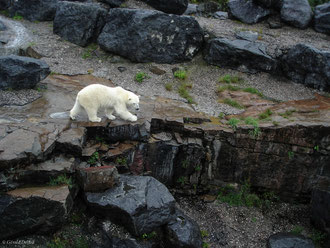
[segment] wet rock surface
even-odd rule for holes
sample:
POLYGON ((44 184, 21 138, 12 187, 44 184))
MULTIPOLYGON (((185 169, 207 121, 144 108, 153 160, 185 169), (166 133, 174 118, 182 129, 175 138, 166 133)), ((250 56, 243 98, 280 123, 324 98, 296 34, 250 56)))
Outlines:
POLYGON ((281 9, 281 19, 287 23, 301 29, 307 28, 311 21, 313 16, 313 13, 308 1, 309 0, 283 0, 283 3, 281 9))
POLYGON ((330 34, 330 3, 324 3, 324 4, 316 6, 315 10, 314 23, 314 29, 318 32, 327 33, 325 34, 330 34))
POLYGON ((280 233, 271 236, 268 241, 268 247, 271 248, 284 248, 288 247, 297 248, 313 248, 315 247, 311 239, 309 239, 301 235, 296 235, 288 233, 280 233))
POLYGON ((121 175, 118 186, 102 193, 86 193, 85 195, 87 203, 91 209, 99 214, 110 217, 110 219, 116 223, 123 225, 133 234, 138 236, 152 231, 156 228, 169 222, 173 217, 175 200, 166 187, 155 179, 151 177, 127 176, 121 175))
POLYGON ((320 229, 323 230, 329 234, 330 232, 330 188, 328 187, 321 187, 313 190, 312 194, 311 205, 311 220, 314 225, 320 229))
POLYGON ((174 14, 180 15, 184 13, 187 8, 188 4, 188 0, 141 0, 143 1, 149 5, 153 7, 158 10, 165 12, 165 13, 174 14))

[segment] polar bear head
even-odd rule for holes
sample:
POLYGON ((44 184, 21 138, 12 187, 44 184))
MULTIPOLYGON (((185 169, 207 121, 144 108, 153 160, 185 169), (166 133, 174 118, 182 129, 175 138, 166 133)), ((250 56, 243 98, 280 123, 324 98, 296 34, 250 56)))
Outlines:
POLYGON ((127 100, 126 105, 129 107, 131 107, 135 109, 135 110, 139 110, 139 96, 131 92, 130 93, 129 91, 127 100))

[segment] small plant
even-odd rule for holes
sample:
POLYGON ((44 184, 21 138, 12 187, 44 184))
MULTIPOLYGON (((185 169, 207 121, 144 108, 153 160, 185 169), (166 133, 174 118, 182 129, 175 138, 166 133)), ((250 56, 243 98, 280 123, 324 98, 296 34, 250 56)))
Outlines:
POLYGON ((50 75, 59 75, 59 73, 57 72, 51 71, 50 75))
POLYGON ((298 235, 302 234, 302 233, 304 230, 305 229, 301 226, 298 225, 294 226, 294 227, 291 231, 292 234, 298 235))
POLYGON ((288 156, 290 160, 294 158, 294 152, 292 151, 288 151, 288 156))
POLYGON ((182 70, 178 70, 174 72, 174 77, 179 79, 182 80, 186 79, 187 75, 186 71, 182 70))
POLYGON ((195 171, 201 171, 201 167, 198 165, 196 166, 195 167, 195 171))
POLYGON ((54 178, 50 178, 50 180, 48 184, 51 186, 62 185, 69 185, 67 186, 72 187, 73 184, 72 179, 73 178, 69 177, 65 174, 63 175, 59 175, 58 177, 54 178))
POLYGON ((182 176, 178 178, 177 183, 180 183, 182 187, 183 186, 186 184, 187 180, 188 179, 184 176, 182 176))
POLYGON ((200 233, 201 233, 201 237, 204 238, 209 236, 209 233, 205 230, 201 230, 200 233))
POLYGON ((257 222, 257 219, 254 217, 252 217, 251 220, 254 224, 255 223, 257 222))
POLYGON ((28 46, 31 47, 36 45, 36 43, 34 42, 29 42, 28 46))
POLYGON ((194 102, 193 98, 190 95, 187 89, 189 87, 191 87, 191 85, 189 86, 188 84, 188 86, 185 84, 181 84, 178 89, 178 92, 181 97, 186 99, 189 104, 195 103, 194 102))
POLYGON ((105 139, 103 137, 97 136, 96 135, 95 140, 98 142, 104 144, 105 143, 105 139))
POLYGON ((13 15, 13 20, 19 21, 23 20, 23 17, 22 16, 17 14, 16 12, 14 16, 13 15))
POLYGON ((290 116, 295 112, 297 111, 294 109, 292 110, 288 110, 283 113, 282 113, 279 115, 285 118, 288 118, 290 116))
POLYGON ((126 164, 127 166, 127 159, 122 157, 117 157, 115 161, 116 164, 125 166, 126 164))
POLYGON ((223 102, 226 104, 239 109, 244 109, 244 106, 243 106, 236 101, 229 98, 225 98, 223 102))
POLYGON ((189 161, 186 159, 182 161, 182 165, 181 163, 182 168, 187 169, 189 164, 189 161))
POLYGON ((263 94, 258 90, 254 88, 250 87, 246 88, 243 89, 244 92, 248 92, 252 94, 255 94, 261 97, 263 97, 263 94))
POLYGON ((98 48, 98 45, 94 43, 93 43, 89 45, 85 48, 83 53, 82 56, 83 59, 87 59, 91 57, 92 57, 92 53, 98 48))
POLYGON ((220 86, 217 88, 217 92, 220 93, 226 90, 232 91, 236 91, 240 90, 240 88, 236 86, 231 85, 228 85, 224 86, 220 86))
POLYGON ((172 91, 173 87, 174 86, 170 83, 166 83, 165 85, 165 89, 168 91, 172 91))
POLYGON ((227 74, 225 75, 221 77, 220 77, 218 81, 221 83, 226 83, 228 84, 233 83, 235 84, 240 83, 244 80, 238 76, 234 75, 234 76, 227 74))
POLYGON ((138 72, 135 77, 135 79, 138 83, 142 83, 146 78, 150 78, 149 77, 145 72, 138 72))
POLYGON ((327 238, 327 234, 322 232, 315 229, 314 229, 309 237, 311 238, 313 242, 316 246, 317 247, 322 247, 322 246, 327 238))
POLYGON ((249 132, 250 136, 255 137, 253 138, 257 138, 260 134, 260 130, 258 120, 253 118, 254 117, 247 117, 245 120, 245 124, 250 125, 251 125, 255 128, 249 132))
POLYGON ((210 245, 206 242, 203 241, 202 246, 202 248, 210 248, 210 245))
POLYGON ((259 119, 262 120, 268 119, 273 113, 271 110, 272 109, 266 109, 263 113, 259 114, 259 119))
POLYGON ((228 120, 228 124, 235 130, 237 129, 237 125, 240 121, 240 120, 236 118, 232 118, 228 120))
POLYGON ((220 113, 219 113, 218 117, 220 120, 224 118, 225 114, 222 112, 220 113))
POLYGON ((7 10, 2 10, 1 9, 0 14, 5 16, 8 17, 9 17, 9 11, 7 10))
POLYGON ((157 234, 154 230, 153 232, 147 234, 147 233, 142 234, 142 239, 147 240, 149 240, 154 238, 158 235, 157 234))
POLYGON ((47 243, 47 247, 50 248, 66 248, 68 246, 68 242, 67 240, 63 240, 58 237, 54 238, 51 242, 47 243))
POLYGON ((87 239, 83 236, 80 237, 74 240, 74 248, 89 248, 89 245, 87 239))
POLYGON ((98 152, 94 152, 90 157, 87 162, 92 165, 96 164, 99 160, 99 154, 98 152))
POLYGON ((314 150, 318 152, 319 151, 319 147, 320 146, 316 145, 314 146, 314 150))

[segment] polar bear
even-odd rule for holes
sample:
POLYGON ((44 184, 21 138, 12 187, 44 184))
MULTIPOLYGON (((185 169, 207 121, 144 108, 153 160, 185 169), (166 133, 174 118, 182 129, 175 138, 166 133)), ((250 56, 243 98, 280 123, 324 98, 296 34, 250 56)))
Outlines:
POLYGON ((78 92, 75 103, 73 107, 70 112, 70 117, 74 120, 83 107, 87 113, 88 117, 91 122, 100 122, 101 118, 97 117, 97 113, 99 109, 104 109, 107 118, 111 120, 115 120, 117 118, 113 114, 114 110, 123 120, 131 121, 133 122, 137 120, 137 116, 130 113, 127 109, 127 107, 133 107, 137 110, 139 110, 139 96, 131 92, 126 90, 121 87, 109 87, 104 85, 98 84, 92 84, 87 86, 78 92))

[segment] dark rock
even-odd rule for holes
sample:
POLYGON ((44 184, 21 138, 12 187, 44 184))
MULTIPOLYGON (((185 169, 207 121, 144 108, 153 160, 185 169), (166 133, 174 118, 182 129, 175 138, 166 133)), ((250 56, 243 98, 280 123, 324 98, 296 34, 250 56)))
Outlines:
POLYGON ((314 21, 314 29, 318 32, 329 34, 330 34, 330 2, 320 5, 316 6, 315 10, 314 21))
POLYGON ((73 205, 74 193, 69 191, 68 186, 50 186, 46 187, 24 188, 7 192, 7 194, 0 196, 0 239, 13 238, 26 234, 35 233, 50 235, 49 234, 59 228, 65 221, 73 205))
POLYGON ((252 24, 259 22, 270 14, 269 10, 255 4, 254 4, 252 0, 230 0, 228 3, 228 13, 230 18, 234 18, 239 20, 243 22, 243 23, 252 24))
POLYGON ((236 69, 242 66, 246 67, 250 72, 261 71, 269 72, 270 73, 276 71, 276 61, 266 53, 265 45, 261 43, 247 41, 243 40, 234 40, 232 41, 225 38, 221 39, 220 38, 216 38, 208 41, 204 53, 204 58, 208 63, 213 65, 224 66, 236 69))
POLYGON ((213 1, 209 1, 211 2, 200 3, 197 7, 197 13, 200 15, 211 16, 220 9, 220 5, 217 3, 213 1))
POLYGON ((67 154, 72 154, 74 155, 81 156, 83 148, 85 144, 86 140, 86 129, 82 127, 77 127, 79 128, 72 128, 65 131, 61 133, 59 137, 56 141, 56 150, 59 151, 65 152, 67 154))
POLYGON ((203 31, 195 19, 191 17, 185 16, 170 15, 157 11, 148 10, 120 9, 110 9, 106 23, 98 39, 98 42, 101 48, 107 51, 115 53, 128 58, 133 61, 138 62, 148 62, 152 61, 160 63, 176 63, 191 60, 196 53, 200 50, 203 42, 203 31))
POLYGON ((0 89, 22 89, 33 88, 37 83, 45 78, 50 74, 50 70, 48 65, 44 61, 26 57, 11 55, 9 56, 0 56, 0 72, 1 70, 0 79, 0 89))
POLYGON ((321 51, 315 48, 308 45, 303 44, 299 44, 289 49, 289 51, 280 58, 282 70, 285 76, 289 78, 294 82, 304 84, 310 87, 316 88, 322 90, 330 90, 330 52, 326 51, 321 51))
POLYGON ((250 41, 252 42, 257 41, 259 34, 257 32, 249 31, 240 31, 236 33, 235 34, 236 38, 239 39, 250 41))
POLYGON ((187 7, 187 8, 183 14, 186 15, 193 15, 197 13, 197 9, 198 5, 196 4, 191 4, 189 3, 187 7))
POLYGON ((21 16, 25 19, 32 21, 49 21, 53 20, 55 15, 58 2, 57 0, 32 0, 28 1, 24 0, 14 0, 16 1, 12 1, 12 3, 9 9, 10 16, 12 17, 16 15, 20 15, 21 16))
POLYGON ((165 239, 167 242, 167 247, 173 247, 198 248, 202 247, 202 239, 200 229, 197 223, 193 220, 187 216, 181 211, 177 209, 175 216, 176 218, 169 223, 165 227, 165 231, 166 235, 165 239))
POLYGON ((73 43, 81 46, 85 46, 92 42, 96 40, 100 32, 103 27, 105 19, 107 13, 106 9, 102 8, 98 4, 88 3, 64 2, 58 5, 53 25, 53 32, 58 35, 67 40, 73 43))
POLYGON ((297 235, 289 233, 278 233, 269 237, 267 244, 267 248, 315 248, 315 247, 311 239, 305 237, 301 235, 297 235))
POLYGON ((313 13, 308 1, 309 0, 283 0, 283 4, 281 10, 281 19, 285 22, 295 27, 303 29, 307 28, 311 21, 313 16, 313 13))
POLYGON ((86 193, 85 195, 87 203, 93 212, 108 216, 112 221, 120 225, 122 225, 134 235, 139 236, 144 233, 148 233, 152 231, 156 228, 168 223, 173 217, 175 201, 173 197, 165 186, 152 177, 130 176, 120 175, 119 186, 108 190, 102 193, 86 193))
POLYGON ((156 66, 151 66, 149 69, 152 73, 158 75, 162 75, 166 73, 167 72, 161 69, 156 66))
POLYGON ((81 188, 86 192, 99 192, 104 191, 111 188, 115 185, 118 180, 118 172, 115 166, 102 166, 100 167, 92 167, 78 170, 78 182, 81 188))
POLYGON ((10 7, 12 0, 0 0, 0 10, 6 10, 10 7))
POLYGON ((322 188, 324 189, 318 188, 314 189, 312 193, 311 206, 311 221, 315 227, 326 232, 330 235, 330 187, 326 188, 322 188))
POLYGON ((184 13, 187 8, 188 4, 188 0, 141 0, 143 1, 154 8, 163 12, 171 14, 175 14, 180 15, 184 13))
POLYGON ((111 7, 114 8, 119 7, 126 1, 124 0, 101 0, 101 2, 103 2, 107 4, 111 7))
POLYGON ((214 13, 213 17, 218 19, 223 20, 228 19, 228 12, 218 11, 214 13))
MULTIPOLYGON (((7 29, 6 25, 0 20, 0 31, 3 31, 7 29)), ((2 42, 2 41, 1 40, 1 42, 2 42)))
POLYGON ((121 72, 123 72, 127 70, 127 68, 125 67, 118 67, 117 69, 121 72))
POLYGON ((265 8, 274 8, 272 9, 280 10, 280 9, 282 5, 282 0, 253 0, 256 4, 261 6, 265 8))

